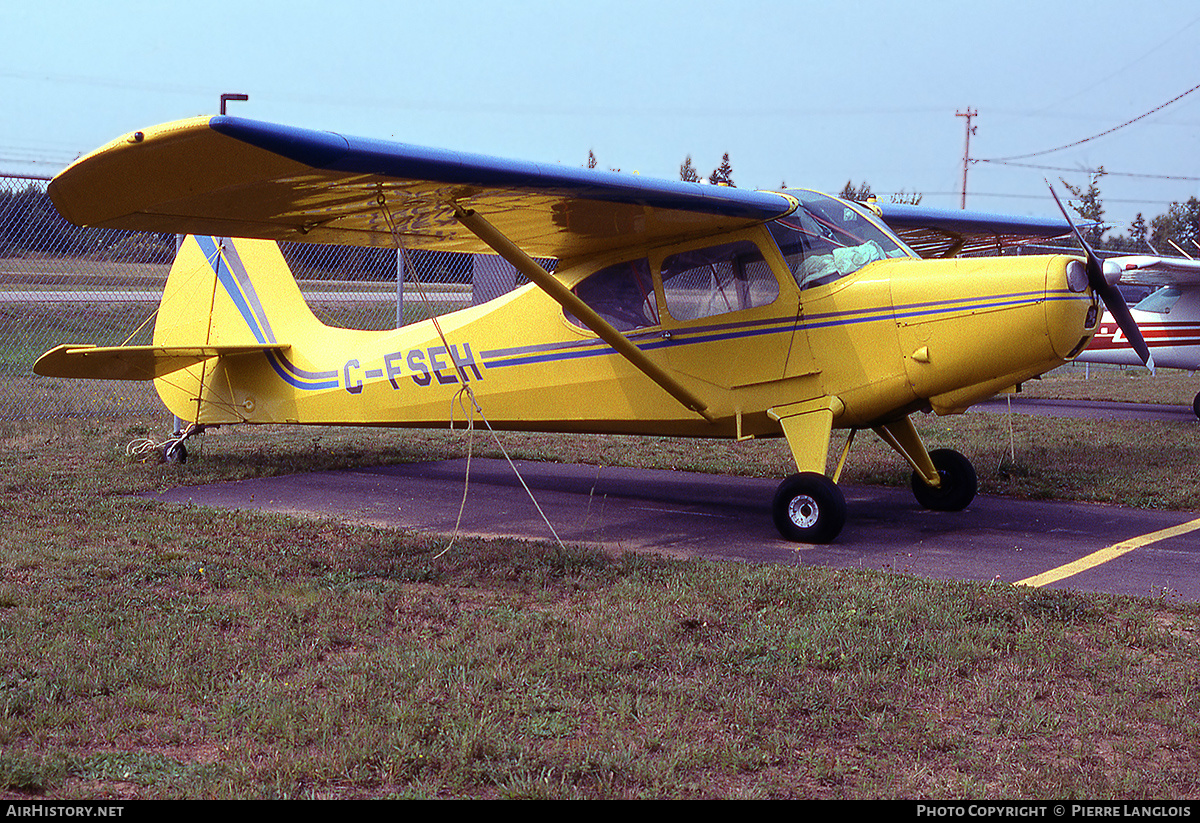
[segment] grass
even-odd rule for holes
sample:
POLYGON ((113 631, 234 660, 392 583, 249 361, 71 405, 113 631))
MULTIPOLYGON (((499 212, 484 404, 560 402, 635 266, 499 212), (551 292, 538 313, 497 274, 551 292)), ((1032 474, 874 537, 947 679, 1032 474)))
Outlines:
MULTIPOLYGON (((463 442, 451 432, 227 428, 206 434, 184 467, 128 459, 124 445, 162 424, 128 418, 121 421, 0 423, 0 795, 6 799, 181 798, 1152 798, 1200 796, 1200 609, 1189 603, 916 578, 876 572, 682 561, 503 540, 461 539, 444 555, 444 538, 326 521, 161 505, 132 495, 176 485, 362 464, 462 456, 463 442)), ((918 422, 930 445, 952 444, 975 459, 985 491, 1186 508, 1195 506, 1200 447, 1195 426, 1105 423, 975 414, 918 422)), ((778 475, 788 468, 785 444, 507 435, 513 456, 778 475)), ((907 482, 895 459, 864 435, 855 445, 846 482, 907 482)))

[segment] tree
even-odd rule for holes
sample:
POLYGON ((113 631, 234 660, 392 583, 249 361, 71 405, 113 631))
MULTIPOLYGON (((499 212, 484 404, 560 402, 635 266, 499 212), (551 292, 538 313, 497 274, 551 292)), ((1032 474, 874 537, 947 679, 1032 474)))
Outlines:
POLYGON ((597 165, 597 161, 593 151, 589 150, 588 154, 587 169, 594 169, 597 165))
POLYGON ((1097 247, 1104 245, 1102 239, 1106 229, 1103 223, 1104 210, 1098 182, 1106 173, 1102 165, 1091 176, 1086 190, 1075 186, 1060 178, 1062 183, 1079 202, 1070 201, 1069 205, 1083 221, 1092 224, 1081 228, 1081 233, 1090 245, 1097 247))
POLYGON ((692 163, 691 155, 689 153, 680 168, 680 180, 687 182, 699 182, 700 178, 698 173, 692 163))
POLYGON ((732 170, 727 151, 723 156, 721 164, 710 174, 708 179, 711 184, 724 185, 735 187, 732 177, 732 170))
POLYGON ((1186 253, 1192 255, 1200 248, 1200 200, 1191 196, 1185 203, 1172 203, 1167 212, 1152 219, 1150 241, 1159 252, 1165 254, 1177 253, 1181 249, 1186 253))
POLYGON ((1149 225, 1140 211, 1130 225, 1128 236, 1117 238, 1117 244, 1124 250, 1138 252, 1152 251, 1149 245, 1149 225))
POLYGON ((867 200, 872 194, 871 189, 868 183, 864 181, 858 188, 854 187, 853 182, 849 179, 838 196, 842 199, 861 202, 867 200))

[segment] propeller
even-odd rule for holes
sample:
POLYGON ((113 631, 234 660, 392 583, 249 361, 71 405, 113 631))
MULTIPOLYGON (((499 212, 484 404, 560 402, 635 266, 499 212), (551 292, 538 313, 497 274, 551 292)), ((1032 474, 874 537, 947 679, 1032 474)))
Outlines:
POLYGON ((1137 354, 1153 374, 1155 368, 1153 358, 1145 341, 1122 295, 1116 285, 1120 277, 1120 270, 1110 268, 1106 277, 1106 268, 1102 260, 1086 241, 1066 210, 1053 187, 1046 181, 1055 201, 1074 234, 1086 253, 1086 271, 1088 282, 1092 289, 1101 299, 1137 354))

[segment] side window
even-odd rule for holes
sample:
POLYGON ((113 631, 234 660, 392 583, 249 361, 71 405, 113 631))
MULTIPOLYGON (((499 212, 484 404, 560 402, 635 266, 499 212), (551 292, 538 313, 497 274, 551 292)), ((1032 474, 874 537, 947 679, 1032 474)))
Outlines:
MULTIPOLYGON (((573 289, 574 293, 616 329, 626 331, 660 324, 657 300, 648 260, 642 258, 607 267, 588 276, 573 289)), ((586 328, 585 324, 569 312, 565 312, 567 319, 575 325, 586 328)))
POLYGON ((779 295, 778 281, 756 245, 747 240, 674 254, 664 259, 661 270, 666 306, 671 316, 682 321, 697 319, 771 304, 779 295))

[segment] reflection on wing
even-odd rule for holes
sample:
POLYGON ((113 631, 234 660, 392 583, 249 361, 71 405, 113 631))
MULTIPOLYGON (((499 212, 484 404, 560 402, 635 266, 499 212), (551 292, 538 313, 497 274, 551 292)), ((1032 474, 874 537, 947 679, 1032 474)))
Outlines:
POLYGON ((1120 271, 1120 283, 1125 284, 1147 286, 1183 285, 1200 286, 1200 261, 1182 258, 1168 258, 1153 256, 1136 255, 1112 257, 1105 260, 1105 266, 1117 266, 1120 271))

